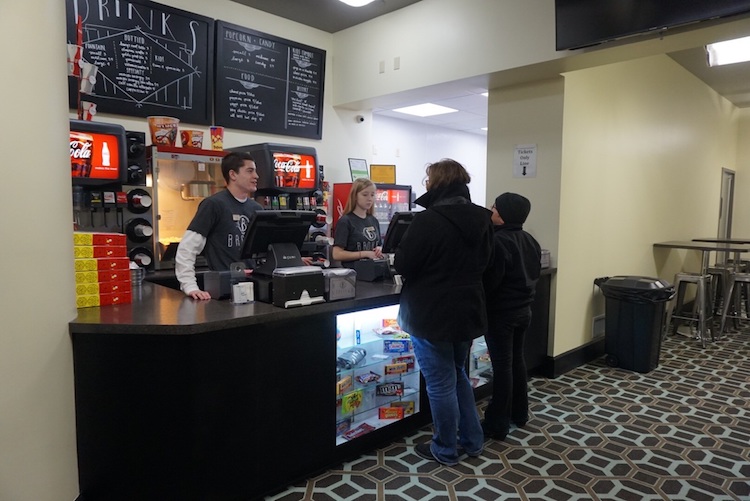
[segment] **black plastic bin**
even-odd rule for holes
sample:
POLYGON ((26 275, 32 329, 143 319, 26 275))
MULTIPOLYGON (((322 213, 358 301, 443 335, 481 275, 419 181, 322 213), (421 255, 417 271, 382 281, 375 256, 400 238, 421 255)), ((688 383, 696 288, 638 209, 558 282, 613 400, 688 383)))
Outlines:
POLYGON ((665 312, 665 305, 675 294, 674 286, 658 278, 635 276, 598 277, 594 282, 602 291, 606 301, 605 308, 605 343, 606 361, 608 365, 643 373, 649 372, 658 366, 665 312))

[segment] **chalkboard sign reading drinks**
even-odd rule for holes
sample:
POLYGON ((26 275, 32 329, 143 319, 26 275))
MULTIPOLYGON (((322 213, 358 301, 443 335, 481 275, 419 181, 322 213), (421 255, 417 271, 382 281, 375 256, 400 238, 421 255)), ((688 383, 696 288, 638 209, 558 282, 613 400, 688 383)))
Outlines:
MULTIPOLYGON (((121 0, 104 2, 100 0, 66 0, 67 39, 69 44, 77 44, 77 20, 80 15, 83 22, 82 60, 99 67, 92 93, 82 96, 83 100, 95 102, 99 112, 141 117, 163 115, 175 117, 184 122, 203 124, 212 124, 212 107, 214 24, 212 19, 144 0, 121 0)), ((71 109, 77 108, 77 78, 69 77, 69 100, 71 109)))
POLYGON ((215 121, 223 126, 244 130, 315 139, 322 139, 323 88, 325 63, 325 51, 217 20, 216 37, 217 57, 215 95, 215 121))

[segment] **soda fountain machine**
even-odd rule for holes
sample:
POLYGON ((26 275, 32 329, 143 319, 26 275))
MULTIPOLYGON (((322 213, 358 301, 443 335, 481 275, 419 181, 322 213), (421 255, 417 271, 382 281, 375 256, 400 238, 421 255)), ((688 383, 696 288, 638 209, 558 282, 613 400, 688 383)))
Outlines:
POLYGON ((278 210, 299 210, 316 212, 317 216, 310 228, 307 241, 303 245, 302 254, 329 263, 328 227, 322 187, 324 175, 322 166, 317 162, 316 148, 272 143, 262 143, 232 148, 231 151, 249 152, 255 161, 259 177, 258 191, 255 198, 265 209, 278 210))

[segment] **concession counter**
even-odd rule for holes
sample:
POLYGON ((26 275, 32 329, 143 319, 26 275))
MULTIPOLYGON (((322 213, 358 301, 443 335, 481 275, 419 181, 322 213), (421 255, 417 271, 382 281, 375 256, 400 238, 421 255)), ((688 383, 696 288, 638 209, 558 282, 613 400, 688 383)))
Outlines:
MULTIPOLYGON (((148 282, 134 289, 132 303, 79 309, 77 318, 69 324, 73 352, 80 501, 253 500, 407 435, 431 421, 425 388, 409 339, 397 331, 397 318, 400 286, 382 282, 357 282, 355 298, 288 309, 261 302, 234 304, 229 301, 196 301, 171 288, 148 282)), ((549 276, 545 278, 539 306, 545 327, 549 301, 549 276)), ((546 331, 537 344, 540 350, 546 350, 546 331)))

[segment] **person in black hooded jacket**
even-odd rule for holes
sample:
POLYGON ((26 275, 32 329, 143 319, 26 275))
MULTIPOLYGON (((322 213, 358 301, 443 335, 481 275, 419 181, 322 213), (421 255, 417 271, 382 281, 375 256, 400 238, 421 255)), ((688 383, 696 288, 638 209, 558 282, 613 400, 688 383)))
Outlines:
POLYGON ((415 201, 427 210, 417 213, 395 252, 394 267, 404 280, 400 298, 399 325, 411 335, 416 357, 425 380, 434 426, 432 443, 416 444, 417 455, 448 465, 457 464, 460 455, 478 456, 482 452, 484 439, 471 384, 465 371, 472 340, 485 334, 487 326, 485 299, 482 279, 493 258, 492 226, 488 210, 471 203, 468 187, 470 176, 461 164, 452 159, 445 159, 427 166, 427 193, 415 201))
POLYGON ((527 219, 531 206, 529 199, 514 193, 504 193, 497 197, 492 208, 492 219, 494 226, 495 260, 485 277, 485 290, 487 302, 489 328, 485 336, 493 369, 493 387, 492 398, 486 409, 482 425, 486 437, 503 440, 509 431, 511 421, 522 428, 528 420, 527 370, 524 358, 524 337, 531 320, 531 305, 541 270, 541 247, 532 235, 523 230, 523 224, 527 219))

